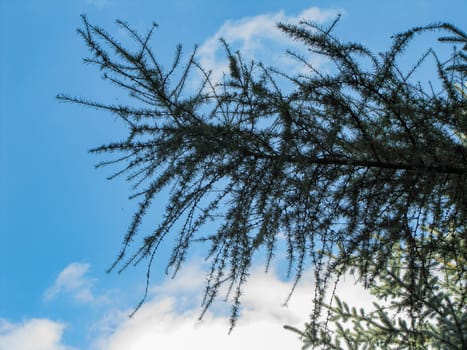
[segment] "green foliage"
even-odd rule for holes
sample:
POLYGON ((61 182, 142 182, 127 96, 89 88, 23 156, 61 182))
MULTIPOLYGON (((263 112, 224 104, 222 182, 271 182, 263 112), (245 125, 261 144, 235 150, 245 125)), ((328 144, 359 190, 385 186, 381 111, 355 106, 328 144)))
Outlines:
MULTIPOLYGON (((357 310, 335 295, 333 305, 323 305, 328 311, 327 322, 320 324, 320 329, 310 328, 304 332, 288 326, 302 337, 304 348, 343 349, 465 349, 467 344, 467 315, 466 311, 467 287, 467 239, 462 233, 452 230, 446 235, 434 229, 429 229, 426 236, 417 241, 415 248, 417 254, 426 256, 424 268, 410 269, 412 251, 406 246, 396 243, 392 248, 392 255, 388 258, 387 269, 375 271, 378 276, 370 286, 369 290, 378 300, 371 311, 357 310)), ((346 270, 356 270, 361 277, 361 259, 357 253, 346 270)), ((370 260, 368 269, 373 270, 378 267, 370 260)))
MULTIPOLYGON (((83 17, 83 26, 79 31, 92 56, 84 61, 98 67, 112 84, 129 92, 133 104, 115 105, 62 95, 58 99, 111 112, 123 120, 129 128, 127 139, 91 149, 95 154, 117 154, 98 166, 121 166, 112 177, 123 176, 132 184, 139 206, 124 238, 122 250, 111 269, 123 270, 146 259, 149 271, 158 248, 169 236, 174 244, 167 270, 177 273, 194 242, 205 242, 210 247, 206 258, 212 263, 207 277, 204 310, 208 308, 224 284, 233 295, 232 326, 238 316, 242 290, 255 252, 266 252, 266 265, 270 262, 279 243, 285 241, 290 275, 299 280, 305 267, 311 265, 315 268, 316 284, 314 320, 319 318, 321 301, 331 276, 340 273, 357 251, 365 262, 377 261, 374 269, 364 262, 360 273, 370 278, 385 268, 392 251, 391 242, 414 249, 414 243, 422 236, 421 225, 438 227, 441 232, 463 227, 466 219, 467 150, 455 133, 467 134, 466 102, 452 85, 465 73, 465 53, 447 69, 431 48, 412 68, 405 70, 398 66, 398 60, 414 36, 425 31, 439 30, 447 34, 446 41, 464 40, 467 35, 451 25, 441 24, 415 29, 396 36, 387 52, 377 55, 358 43, 343 43, 332 35, 336 22, 325 28, 306 22, 296 25, 279 24, 279 28, 315 54, 323 55, 334 67, 322 73, 305 58, 290 52, 303 67, 302 74, 291 76, 257 62, 246 62, 240 53, 233 54, 224 42, 230 70, 220 82, 212 81, 209 70, 197 62, 196 49, 184 63, 181 46, 177 47, 173 63, 165 70, 150 47, 153 30, 143 37, 122 21, 117 23, 136 41, 137 51, 128 50, 109 34, 83 17), (412 81, 413 71, 431 57, 443 87, 439 93, 427 85, 412 81), (140 232, 143 218, 165 189, 171 194, 164 208, 157 203, 164 216, 155 228, 145 233, 140 232), (327 258, 340 246, 342 254, 335 260, 327 258), (200 84, 194 90, 188 82, 196 80, 200 84)), ((409 269, 414 275, 416 266, 425 266, 425 256, 417 255, 412 258, 409 269)))

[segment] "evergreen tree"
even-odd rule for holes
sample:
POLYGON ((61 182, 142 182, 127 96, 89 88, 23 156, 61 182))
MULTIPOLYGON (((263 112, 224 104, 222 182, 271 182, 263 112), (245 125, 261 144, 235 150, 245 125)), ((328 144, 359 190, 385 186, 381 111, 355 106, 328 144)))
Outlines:
MULTIPOLYGON (((322 322, 319 327, 309 328, 302 331, 290 326, 284 327, 299 334, 303 342, 303 348, 346 349, 465 349, 467 345, 467 314, 465 308, 467 296, 466 275, 467 241, 460 233, 452 230, 446 235, 435 229, 427 229, 427 236, 417 242, 417 249, 420 254, 426 254, 425 266, 414 271, 409 270, 410 253, 406 246, 396 243, 392 248, 392 253, 388 260, 386 269, 377 271, 378 277, 370 287, 370 291, 377 299, 372 310, 356 309, 340 299, 337 295, 333 295, 334 305, 322 304, 327 310, 326 322, 322 322)), ((345 270, 353 270, 361 278, 361 260, 357 253, 351 260, 345 270)), ((376 265, 369 261, 370 269, 376 269, 376 265)))
POLYGON ((314 267, 316 280, 315 305, 309 329, 317 329, 323 296, 332 277, 351 264, 357 252, 361 263, 360 272, 369 282, 385 269, 396 246, 408 250, 407 267, 409 276, 428 274, 430 251, 421 253, 416 245, 426 239, 422 227, 437 227, 440 233, 465 232, 466 202, 467 150, 455 133, 467 134, 466 103, 452 85, 466 74, 466 46, 458 55, 459 59, 448 67, 440 62, 435 51, 431 48, 409 70, 399 66, 398 60, 415 35, 429 31, 444 31, 447 40, 466 43, 466 34, 448 23, 419 28, 394 36, 392 45, 384 54, 376 55, 360 44, 340 42, 333 34, 336 21, 326 28, 305 21, 298 25, 278 24, 280 29, 314 53, 325 56, 335 67, 324 72, 311 65, 306 57, 289 52, 303 67, 302 73, 294 76, 254 61, 248 62, 223 41, 230 69, 220 82, 213 81, 208 67, 201 67, 197 60, 196 50, 184 61, 181 46, 177 47, 173 63, 165 70, 150 46, 154 27, 145 35, 140 35, 124 22, 117 22, 135 39, 138 49, 134 51, 126 48, 109 34, 83 17, 83 27, 78 30, 92 54, 85 61, 99 67, 109 81, 129 92, 134 104, 114 105, 59 94, 59 99, 108 111, 122 119, 128 127, 128 139, 94 148, 93 153, 118 155, 97 166, 122 166, 112 177, 123 176, 132 183, 139 205, 125 236, 122 249, 111 269, 122 270, 147 258, 149 280, 151 264, 159 246, 169 235, 176 240, 166 269, 175 274, 183 263, 193 242, 206 242, 209 248, 207 258, 211 264, 205 292, 204 311, 208 308, 224 284, 233 295, 232 327, 239 314, 240 297, 255 253, 265 251, 267 267, 280 243, 286 243, 289 273, 297 283, 308 264, 314 267), (143 218, 163 189, 171 190, 162 219, 153 230, 141 236, 140 229, 143 218), (411 78, 421 62, 433 60, 442 87, 439 92, 411 78), (200 83, 197 89, 187 88, 187 83, 195 74, 200 83), (339 248, 340 254, 334 258, 328 258, 339 248))
MULTIPOLYGON (((348 272, 357 277, 360 282, 365 281, 361 266, 368 266, 376 278, 370 285, 366 284, 371 294, 377 298, 371 311, 351 307, 336 295, 331 295, 331 304, 321 304, 327 310, 326 321, 314 326, 307 325, 303 331, 291 326, 284 327, 299 334, 303 342, 303 348, 352 349, 465 349, 467 345, 467 315, 466 311, 467 283, 467 239, 465 232, 458 232, 453 229, 445 235, 432 227, 424 230, 428 233, 416 241, 416 254, 426 257, 423 261, 425 266, 415 266, 415 269, 409 269, 412 252, 399 242, 391 246, 385 268, 376 270, 377 266, 372 260, 362 259, 358 251, 348 260, 348 264, 342 267, 342 272, 348 272)), ((452 58, 453 63, 446 70, 465 70, 466 55, 455 53, 452 58)), ((467 81, 453 83, 461 98, 467 100, 467 81)), ((462 146, 467 148, 467 136, 459 131, 454 132, 462 146)), ((465 38, 445 37, 443 41, 465 42, 465 38)), ((467 116, 467 110, 463 110, 460 115, 467 116)))

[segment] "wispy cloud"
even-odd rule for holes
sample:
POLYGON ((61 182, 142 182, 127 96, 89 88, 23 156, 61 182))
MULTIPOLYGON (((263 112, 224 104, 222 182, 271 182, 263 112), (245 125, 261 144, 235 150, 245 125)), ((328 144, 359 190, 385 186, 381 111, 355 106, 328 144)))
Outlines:
POLYGON ((14 324, 0 318, 0 350, 10 350, 14 349, 21 350, 73 350, 73 348, 63 344, 62 337, 65 325, 61 323, 55 322, 45 319, 30 319, 22 323, 14 324))
POLYGON ((52 300, 62 293, 71 296, 76 301, 83 303, 92 303, 98 300, 92 292, 92 289, 95 279, 88 276, 88 272, 90 265, 86 263, 72 263, 60 272, 53 285, 45 291, 44 296, 45 300, 52 300))
POLYGON ((296 16, 289 16, 283 11, 255 16, 236 20, 227 20, 216 33, 205 41, 199 48, 198 54, 201 65, 208 70, 212 70, 214 80, 218 80, 223 72, 225 72, 228 66, 223 49, 218 39, 223 38, 235 50, 239 50, 245 58, 259 60, 280 68, 289 68, 297 66, 296 61, 285 55, 285 50, 288 48, 300 51, 301 46, 291 40, 282 32, 277 27, 277 22, 295 24, 302 20, 307 20, 319 23, 323 23, 333 18, 338 14, 338 10, 324 10, 316 7, 312 7, 303 11, 296 16))

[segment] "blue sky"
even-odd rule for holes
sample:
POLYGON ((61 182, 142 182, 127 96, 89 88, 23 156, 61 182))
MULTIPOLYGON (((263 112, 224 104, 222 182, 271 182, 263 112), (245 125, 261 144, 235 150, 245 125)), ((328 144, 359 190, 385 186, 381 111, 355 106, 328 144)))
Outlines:
MULTIPOLYGON (((112 102, 125 96, 100 80, 98 71, 81 63, 81 59, 87 55, 86 48, 74 30, 80 26, 80 14, 86 14, 91 22, 105 28, 117 36, 122 34, 114 23, 115 19, 123 19, 142 32, 154 21, 161 25, 155 36, 157 53, 162 60, 169 60, 176 44, 181 43, 189 50, 196 44, 200 44, 202 57, 207 65, 223 66, 214 47, 220 35, 253 55, 273 59, 272 63, 285 64, 281 55, 286 46, 282 37, 271 29, 275 21, 297 21, 306 15, 317 21, 329 20, 337 13, 344 13, 336 32, 343 38, 362 42, 375 51, 386 49, 391 35, 414 26, 439 21, 447 21, 462 27, 467 11, 467 2, 460 0, 432 1, 424 0, 402 1, 314 1, 132 0, 68 0, 18 1, 0 0, 0 192, 0 350, 53 350, 76 349, 85 350, 150 349, 183 349, 190 343, 192 348, 217 349, 221 341, 225 350, 242 346, 276 349, 300 345, 294 335, 282 330, 281 325, 288 323, 300 326, 306 319, 312 287, 309 281, 304 281, 288 309, 279 306, 288 293, 288 285, 272 273, 266 276, 260 273, 253 276, 246 291, 244 316, 234 334, 227 337, 228 326, 222 306, 212 311, 201 324, 195 323, 199 312, 197 302, 204 278, 200 261, 194 258, 176 280, 166 280, 163 267, 154 270, 150 300, 131 321, 127 316, 144 291, 144 267, 131 269, 120 275, 104 273, 118 252, 123 235, 132 215, 135 203, 128 201, 129 188, 123 180, 105 181, 109 171, 93 169, 99 158, 88 154, 86 150, 124 135, 122 127, 113 116, 76 106, 57 102, 55 94, 64 93, 112 102), (265 299, 263 289, 278 291, 265 299)), ((418 41, 415 47, 426 47, 423 41, 418 41)))

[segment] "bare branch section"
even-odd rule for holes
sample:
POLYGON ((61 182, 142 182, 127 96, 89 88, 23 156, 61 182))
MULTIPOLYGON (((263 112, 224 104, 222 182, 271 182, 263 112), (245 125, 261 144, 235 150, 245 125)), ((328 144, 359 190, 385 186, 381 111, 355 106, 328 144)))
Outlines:
POLYGON ((185 60, 179 46, 172 64, 165 70, 150 47, 153 30, 143 37, 122 21, 117 23, 134 38, 139 49, 135 52, 128 50, 109 34, 83 17, 83 27, 78 31, 92 53, 86 62, 96 65, 112 83, 125 90, 134 98, 134 104, 117 106, 61 95, 59 99, 108 111, 122 118, 128 125, 128 139, 94 148, 91 152, 101 154, 117 153, 117 158, 104 161, 101 165, 122 166, 115 176, 126 176, 140 202, 123 242, 122 249, 111 269, 123 270, 146 259, 150 265, 160 243, 169 237, 175 242, 167 270, 175 274, 182 265, 193 242, 202 241, 210 247, 207 259, 212 263, 207 281, 204 306, 206 310, 224 285, 233 293, 232 327, 239 315, 240 297, 255 252, 265 252, 268 265, 279 243, 286 246, 290 275, 298 282, 305 267, 311 264, 316 270, 316 315, 328 280, 356 251, 384 267, 391 243, 410 245, 422 236, 421 224, 448 233, 453 224, 459 232, 465 232, 467 159, 467 148, 456 135, 467 135, 466 102, 451 84, 463 80, 465 72, 465 48, 450 66, 438 62, 434 51, 429 50, 422 60, 431 61, 443 85, 441 92, 435 93, 410 79, 414 67, 405 74, 397 61, 416 33, 438 30, 465 43, 467 36, 457 28, 444 24, 415 29, 394 37, 393 45, 383 55, 375 55, 361 44, 343 43, 333 36, 334 26, 322 28, 312 23, 278 26, 290 37, 303 43, 310 51, 327 57, 336 66, 328 73, 320 72, 301 56, 294 55, 310 74, 289 76, 255 62, 247 63, 224 42, 230 69, 220 83, 212 81, 207 67, 200 67, 196 60, 196 50, 185 60), (172 191, 158 226, 144 235, 140 230, 143 218, 163 189, 172 191), (334 259, 330 258, 338 243, 344 253, 334 259), (285 91, 280 82, 285 76, 292 87, 285 91), (197 88, 191 87, 195 77, 199 84, 197 88))

